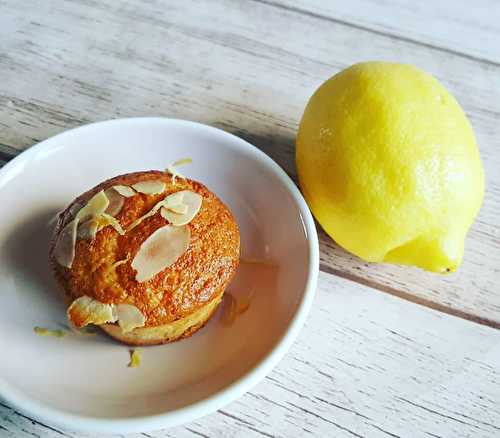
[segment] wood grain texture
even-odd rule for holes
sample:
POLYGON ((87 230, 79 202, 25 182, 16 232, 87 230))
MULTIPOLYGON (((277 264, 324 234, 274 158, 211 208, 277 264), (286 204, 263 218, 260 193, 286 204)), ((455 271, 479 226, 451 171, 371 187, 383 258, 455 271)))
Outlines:
POLYGON ((476 0, 473 5, 466 0, 427 2, 417 2, 410 0, 387 0, 383 1, 361 0, 347 1, 297 0, 263 0, 269 4, 273 4, 289 10, 295 10, 305 14, 349 24, 367 30, 429 46, 434 49, 439 49, 500 66, 500 27, 498 23, 500 15, 500 3, 495 0, 476 0))
POLYGON ((218 126, 250 140, 277 161, 291 176, 295 176, 293 144, 298 122, 308 98, 319 84, 340 69, 362 59, 390 59, 413 63, 436 75, 458 97, 474 125, 486 170, 487 187, 484 206, 467 239, 465 261, 458 273, 446 276, 426 273, 416 269, 367 264, 347 254, 321 231, 322 269, 439 309, 498 327, 500 320, 500 297, 497 284, 500 267, 500 163, 498 122, 500 115, 500 68, 488 62, 479 62, 460 55, 357 27, 259 1, 233 2, 228 0, 175 2, 99 2, 87 0, 78 2, 3 2, 0 15, 0 151, 3 158, 55 133, 91 121, 138 115, 159 115, 190 119, 218 126))
MULTIPOLYGON (((500 332, 495 330, 420 307, 388 295, 375 293, 369 288, 321 273, 318 291, 310 317, 289 354, 267 378, 242 398, 214 414, 181 427, 144 434, 127 435, 134 438, 231 437, 293 437, 304 436, 360 438, 416 437, 491 438, 500 434, 500 332)), ((25 438, 36 436, 51 438, 69 437, 74 438, 106 438, 112 435, 80 434, 46 428, 14 412, 5 405, 0 405, 0 436, 25 438)))

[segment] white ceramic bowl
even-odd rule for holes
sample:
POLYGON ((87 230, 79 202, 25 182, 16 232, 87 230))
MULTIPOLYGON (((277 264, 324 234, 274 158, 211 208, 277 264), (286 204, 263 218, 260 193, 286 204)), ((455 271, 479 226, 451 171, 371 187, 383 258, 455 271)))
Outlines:
POLYGON ((96 123, 62 133, 27 150, 0 170, 0 203, 2 210, 0 225, 0 349, 0 395, 15 408, 43 422, 67 429, 108 432, 146 431, 180 424, 214 411, 242 395, 267 374, 285 354, 303 323, 313 300, 318 272, 318 241, 313 219, 299 191, 283 170, 261 151, 239 138, 217 129, 192 122, 159 118, 135 118, 96 123), (180 169, 188 176, 205 184, 227 204, 235 215, 241 231, 243 257, 272 260, 275 268, 243 263, 229 289, 235 295, 254 292, 250 307, 229 326, 222 323, 220 309, 207 326, 190 338, 170 345, 142 348, 142 365, 138 368, 128 368, 129 348, 100 335, 90 336, 71 334, 61 339, 36 336, 33 331, 34 326, 57 328, 66 325, 65 309, 47 263, 47 249, 51 229, 46 224, 54 214, 79 194, 111 176, 139 170, 160 169, 182 157, 192 157, 193 164, 180 169))

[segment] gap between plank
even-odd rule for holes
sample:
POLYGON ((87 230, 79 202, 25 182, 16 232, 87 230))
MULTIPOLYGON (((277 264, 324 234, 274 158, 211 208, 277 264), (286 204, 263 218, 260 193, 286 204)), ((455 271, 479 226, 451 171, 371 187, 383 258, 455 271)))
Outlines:
POLYGON ((407 37, 391 33, 387 33, 370 27, 354 23, 344 20, 320 14, 296 7, 279 4, 273 2, 269 0, 251 0, 251 1, 279 9, 290 12, 346 26, 378 35, 420 46, 450 54, 473 61, 496 67, 500 67, 500 63, 476 56, 472 55, 448 48, 439 46, 429 43, 420 41, 407 37))
POLYGON ((0 163, 1 161, 0 167, 7 162, 14 158, 21 151, 12 152, 8 149, 12 149, 11 148, 2 144, 0 144, 0 163))
POLYGON ((453 316, 496 329, 500 329, 500 322, 486 318, 480 317, 471 313, 452 308, 442 304, 436 303, 430 300, 422 298, 386 285, 378 283, 372 280, 357 276, 348 272, 333 268, 323 263, 320 263, 320 271, 343 278, 356 283, 364 285, 376 290, 381 291, 413 303, 453 316))

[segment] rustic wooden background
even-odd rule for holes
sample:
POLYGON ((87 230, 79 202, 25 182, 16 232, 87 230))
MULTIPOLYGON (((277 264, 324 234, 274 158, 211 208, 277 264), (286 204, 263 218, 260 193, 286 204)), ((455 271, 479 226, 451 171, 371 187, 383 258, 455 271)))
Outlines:
MULTIPOLYGON (((323 81, 347 65, 364 60, 391 60, 415 64, 438 77, 461 102, 475 129, 486 171, 487 187, 483 208, 467 239, 465 261, 459 272, 445 276, 395 266, 367 264, 344 252, 321 231, 321 270, 319 288, 312 313, 296 344, 277 369, 251 392, 219 412, 185 426, 141 436, 162 437, 287 437, 304 435, 342 437, 500 437, 500 331, 500 257, 500 2, 495 0, 420 2, 405 0, 357 0, 328 2, 320 0, 192 0, 186 1, 114 0, 0 0, 0 165, 24 149, 56 133, 89 122, 129 116, 163 116, 189 119, 217 126, 245 138, 270 155, 294 178, 294 137, 306 100, 323 81)), ((0 437, 97 437, 62 431, 34 422, 0 403, 0 437)))

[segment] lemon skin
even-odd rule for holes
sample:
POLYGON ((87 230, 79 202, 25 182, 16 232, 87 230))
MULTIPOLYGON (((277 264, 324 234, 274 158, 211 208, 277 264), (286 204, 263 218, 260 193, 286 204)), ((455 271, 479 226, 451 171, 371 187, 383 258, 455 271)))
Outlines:
POLYGON ((327 233, 342 247, 367 261, 414 265, 433 272, 455 272, 463 257, 465 236, 481 206, 484 190, 484 174, 473 130, 462 109, 453 96, 432 76, 410 65, 382 62, 367 62, 353 65, 334 76, 320 86, 308 103, 301 121, 296 142, 296 162, 301 189, 315 217, 327 233))

